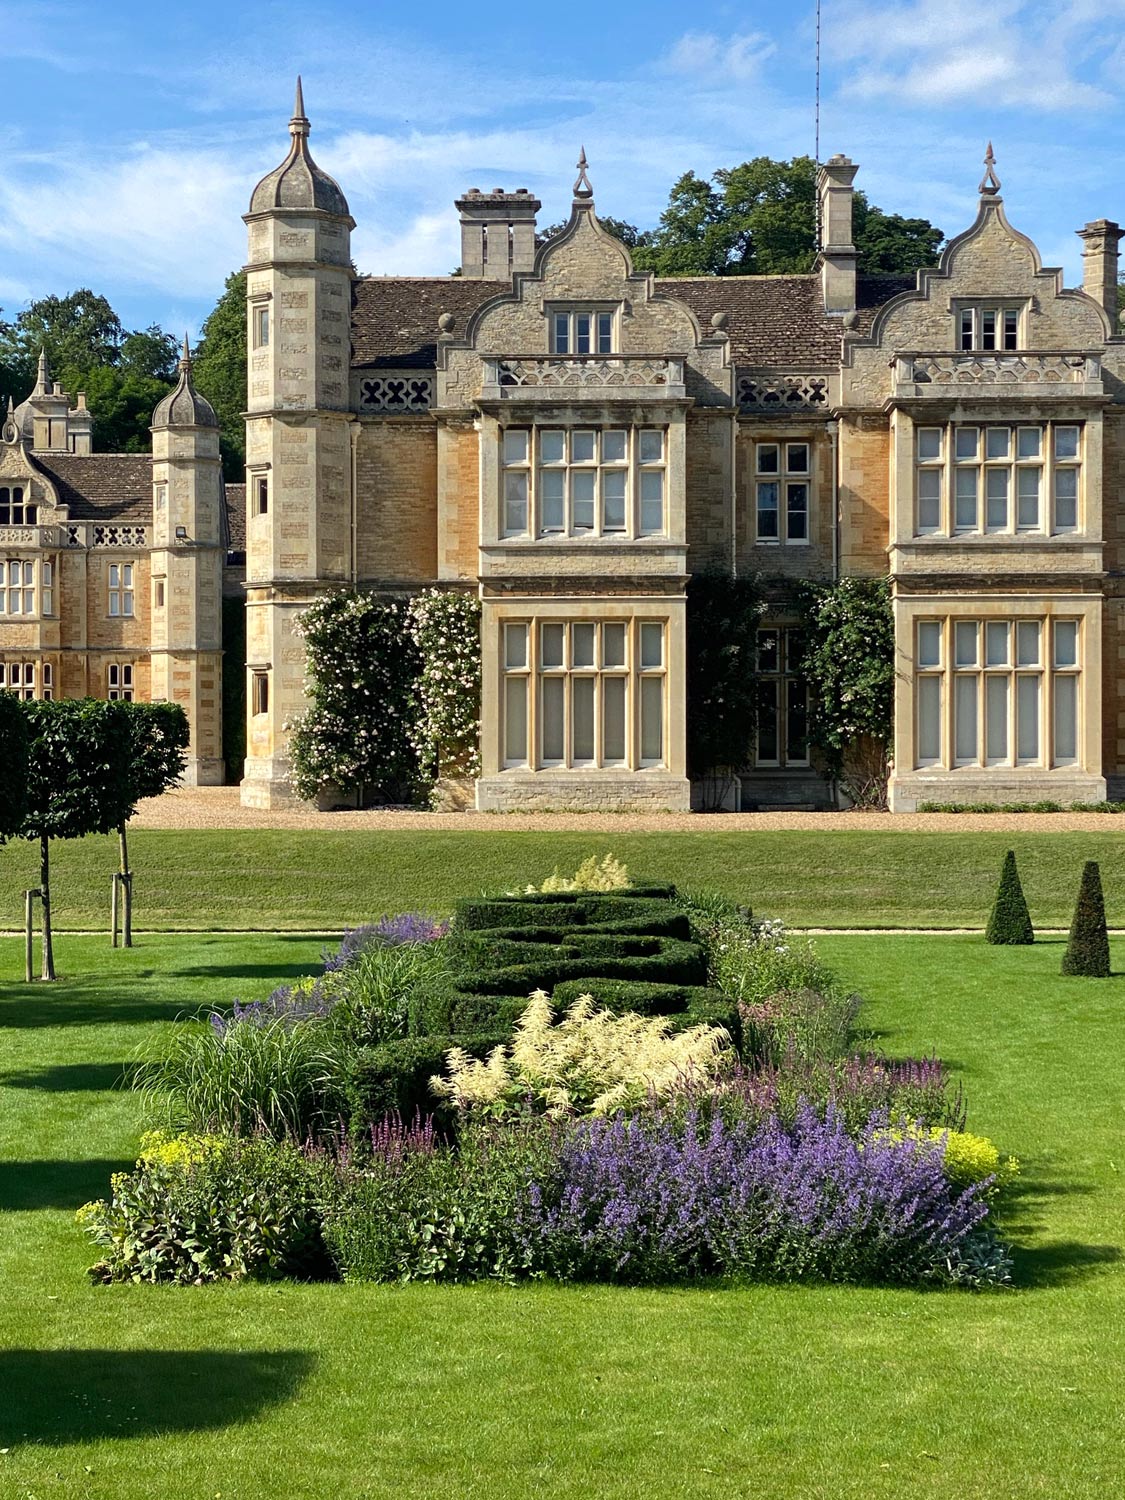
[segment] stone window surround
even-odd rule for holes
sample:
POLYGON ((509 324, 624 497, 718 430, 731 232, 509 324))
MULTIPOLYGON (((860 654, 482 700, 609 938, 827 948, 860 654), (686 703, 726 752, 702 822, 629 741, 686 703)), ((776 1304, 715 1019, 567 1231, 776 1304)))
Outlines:
POLYGON ((37 618, 44 619, 54 615, 55 560, 53 556, 5 556, 0 553, 0 618, 11 621, 37 618), (15 568, 19 570, 19 582, 13 582, 15 568), (9 608, 13 602, 19 603, 16 609, 9 608))
POLYGON ((662 426, 559 424, 546 422, 508 425, 501 433, 501 534, 504 540, 663 539, 668 533, 668 431, 662 426), (657 528, 644 526, 644 506, 655 498, 645 494, 646 476, 658 476, 661 525, 657 528), (579 525, 575 517, 580 501, 574 492, 574 481, 581 476, 594 479, 589 500, 591 525, 579 525), (522 478, 524 526, 510 526, 509 484, 522 478), (593 434, 592 457, 574 457, 574 440, 577 434, 593 434), (547 453, 546 438, 560 433, 565 441, 561 458, 547 453), (527 434, 522 454, 508 452, 508 434, 527 434), (608 449, 607 434, 623 434, 625 441, 622 456, 608 449), (548 525, 548 504, 563 506, 560 525, 548 525), (562 495, 547 497, 547 478, 562 478, 562 495), (621 503, 621 525, 611 524, 609 506, 621 503), (646 445, 645 434, 659 434, 659 456, 652 456, 651 438, 646 445), (611 500, 610 480, 622 479, 621 493, 611 500))
POLYGON ((635 781, 648 777, 686 776, 685 705, 686 622, 685 601, 682 595, 619 596, 601 598, 564 596, 485 599, 482 623, 482 777, 498 776, 533 781, 537 777, 574 779, 577 783, 590 776, 618 776, 635 781), (662 765, 606 768, 549 766, 536 771, 528 766, 505 766, 503 757, 504 651, 504 624, 537 621, 569 624, 577 622, 661 622, 664 626, 664 759, 662 765))
POLYGON ((106 563, 106 618, 119 619, 133 618, 135 614, 135 564, 131 561, 115 561, 106 563))
POLYGON ((1004 421, 984 416, 970 420, 956 420, 946 423, 918 421, 914 433, 918 448, 915 473, 915 538, 939 537, 946 540, 985 535, 992 537, 1014 536, 1069 537, 1083 534, 1083 423, 1074 420, 1004 421), (957 474, 971 470, 976 476, 976 525, 971 527, 957 524, 957 474), (937 526, 922 525, 922 475, 940 474, 937 526), (1058 524, 1058 471, 1074 475, 1075 524, 1058 524), (1038 476, 1035 525, 1020 521, 1020 474, 1031 471, 1038 476), (989 521, 989 473, 1006 474, 1004 525, 989 521), (1073 457, 1057 452, 1060 429, 1077 429, 1076 452, 1073 457), (920 433, 941 432, 937 457, 923 457, 920 433), (959 454, 957 433, 970 430, 977 432, 975 453, 959 454), (1020 453, 1022 431, 1039 433, 1038 445, 1033 453, 1020 453), (989 454, 990 433, 1008 433, 1004 453, 989 454))
POLYGON ((1102 735, 1102 644, 1101 635, 1102 601, 1100 595, 1081 594, 1005 595, 936 595, 914 594, 897 597, 894 604, 896 643, 895 736, 894 764, 909 776, 938 774, 948 779, 950 800, 956 800, 957 778, 978 782, 992 775, 1001 778, 1101 775, 1102 735), (936 762, 919 764, 918 739, 916 658, 919 622, 943 620, 943 678, 952 678, 953 625, 958 621, 1041 622, 1041 668, 1048 677, 1052 669, 1045 665, 1055 620, 1078 621, 1078 691, 1076 761, 1063 765, 1050 765, 1042 752, 1050 722, 1049 689, 1042 694, 1040 706, 1040 756, 1037 763, 1014 764, 1014 754, 1006 764, 955 764, 953 753, 952 698, 947 686, 942 696, 941 758, 936 762))
POLYGON ((1025 297, 997 296, 960 296, 952 299, 950 305, 954 326, 954 348, 960 352, 1012 353, 1027 347, 1028 314, 1032 305, 1032 299, 1025 297), (986 345, 984 341, 984 313, 997 313, 993 344, 986 345), (1016 312, 1016 339, 1015 344, 1007 343, 1004 313, 1016 312), (963 342, 965 314, 972 315, 973 342, 967 346, 963 342))
POLYGON ((1101 410, 1066 400, 1064 391, 1054 400, 1040 392, 1030 399, 973 400, 971 394, 957 403, 897 405, 891 413, 891 444, 890 547, 910 546, 919 554, 942 556, 942 568, 948 566, 949 549, 986 547, 1059 549, 1102 542, 1103 423, 1101 410), (981 426, 1045 426, 1049 423, 1081 426, 1081 468, 1077 531, 1054 534, 1045 531, 916 533, 917 428, 941 426, 948 430, 953 423, 981 426))
POLYGON ((751 506, 754 545, 766 547, 809 547, 811 540, 816 446, 809 435, 771 434, 755 433, 753 445, 753 462, 751 478, 751 506), (777 490, 777 535, 762 534, 759 490, 764 485, 775 485, 777 490), (790 536, 790 487, 804 488, 804 535, 790 536), (763 452, 777 448, 777 468, 762 470, 763 452), (790 468, 790 450, 805 449, 804 468, 790 468))
POLYGON ((134 663, 131 661, 107 662, 106 669, 107 695, 108 701, 121 701, 130 702, 134 700, 135 680, 134 663))
POLYGON ((597 358, 620 353, 620 333, 624 304, 621 300, 546 299, 541 304, 545 320, 547 354, 562 358, 597 358), (599 342, 597 322, 598 315, 608 315, 610 319, 610 349, 594 347, 581 354, 577 352, 575 319, 578 314, 588 314, 591 318, 591 344, 597 346, 599 342), (556 318, 561 316, 568 317, 568 348, 564 350, 557 349, 556 318))
POLYGON ((51 701, 53 697, 53 666, 51 662, 22 659, 10 660, 0 657, 0 688, 15 693, 20 699, 51 701))

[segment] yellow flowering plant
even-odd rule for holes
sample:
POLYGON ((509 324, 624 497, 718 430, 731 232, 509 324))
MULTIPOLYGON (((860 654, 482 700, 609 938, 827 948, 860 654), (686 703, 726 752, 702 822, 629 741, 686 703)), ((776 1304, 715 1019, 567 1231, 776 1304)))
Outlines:
POLYGON ((1002 1157, 998 1148, 988 1138, 968 1132, 933 1126, 895 1126, 882 1134, 892 1140, 914 1139, 944 1144, 943 1170, 951 1185, 962 1191, 989 1178, 993 1180, 987 1192, 988 1197, 995 1198, 1012 1184, 1020 1174, 1020 1163, 1016 1156, 1002 1157))
POLYGON ((608 852, 600 862, 594 854, 581 863, 573 877, 567 877, 560 874, 558 868, 538 886, 530 885, 526 887, 526 894, 584 891, 603 892, 627 889, 631 884, 626 866, 608 852))

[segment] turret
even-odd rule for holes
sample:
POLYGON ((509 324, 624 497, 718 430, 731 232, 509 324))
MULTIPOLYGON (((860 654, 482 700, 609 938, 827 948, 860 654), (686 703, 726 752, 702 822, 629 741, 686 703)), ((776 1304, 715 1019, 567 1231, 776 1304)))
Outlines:
POLYGON ((267 808, 290 800, 284 723, 304 707, 304 651, 293 625, 315 594, 318 581, 343 583, 349 578, 351 511, 350 393, 351 231, 355 226, 342 190, 311 158, 301 82, 298 78, 288 155, 255 187, 245 219, 250 234, 247 271, 248 375, 246 434, 247 524, 248 752, 242 800, 267 808))
POLYGON ((189 346, 185 337, 177 384, 155 409, 152 425, 153 479, 153 522, 151 638, 151 697, 181 702, 188 715, 192 733, 183 781, 190 786, 223 782, 221 703, 222 486, 218 422, 212 406, 195 390, 189 346))

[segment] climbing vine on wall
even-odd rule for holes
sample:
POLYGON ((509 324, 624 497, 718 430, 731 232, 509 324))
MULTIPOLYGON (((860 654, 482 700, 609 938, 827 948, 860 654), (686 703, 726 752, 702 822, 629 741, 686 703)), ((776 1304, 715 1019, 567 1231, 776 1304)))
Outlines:
POLYGON ((815 704, 810 719, 810 740, 823 759, 824 768, 857 806, 885 807, 894 721, 894 632, 889 579, 845 578, 828 585, 806 585, 803 601, 806 620, 806 649, 802 667, 815 704))
POLYGON ((443 777, 476 777, 480 772, 481 614, 479 599, 471 595, 430 589, 412 599, 410 607, 412 634, 422 664, 416 686, 416 711, 412 739, 423 777, 431 783, 443 777))
POLYGON ((305 800, 336 796, 379 802, 426 801, 439 778, 475 777, 479 772, 480 686, 480 604, 475 597, 430 588, 411 600, 381 599, 370 593, 341 591, 315 603, 301 615, 297 630, 306 642, 309 708, 289 725, 294 790, 305 800))
POLYGON ((757 578, 737 577, 718 571, 705 571, 691 577, 687 590, 687 707, 689 775, 704 783, 705 805, 709 794, 718 806, 729 783, 750 758, 756 718, 757 668, 756 657, 758 624, 765 607, 757 578))
POLYGON ((294 790, 305 800, 338 794, 379 801, 409 801, 417 795, 419 778, 418 756, 413 741, 416 712, 416 685, 422 665, 413 634, 409 602, 379 599, 368 593, 338 592, 318 601, 302 613, 296 629, 306 642, 309 708, 289 725, 294 790))

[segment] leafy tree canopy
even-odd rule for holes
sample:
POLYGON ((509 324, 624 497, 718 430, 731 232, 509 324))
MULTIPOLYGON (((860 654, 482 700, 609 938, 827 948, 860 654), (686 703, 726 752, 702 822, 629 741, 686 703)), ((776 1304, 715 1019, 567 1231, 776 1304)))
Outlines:
POLYGON ((246 401, 247 377, 246 274, 240 270, 228 276, 223 293, 203 324, 201 340, 194 354, 194 378, 198 390, 213 406, 219 421, 224 474, 229 481, 240 481, 244 478, 245 438, 243 415, 246 401))
POLYGON ((24 703, 31 734, 27 785, 27 812, 20 834, 29 839, 67 839, 111 831, 131 814, 134 800, 130 783, 131 739, 128 705, 84 699, 24 703))
POLYGON ((22 401, 34 386, 40 350, 45 350, 52 378, 60 382, 71 398, 84 389, 94 420, 94 443, 96 450, 148 452, 150 440, 149 429, 154 406, 168 392, 174 378, 178 353, 176 340, 156 326, 128 332, 107 300, 85 287, 62 297, 49 296, 33 302, 12 320, 0 320, 0 399, 22 401))
POLYGON ((29 736, 27 721, 21 700, 13 693, 0 691, 0 843, 19 833, 26 809, 26 792, 29 736))
MULTIPOLYGON (((714 174, 708 181, 689 171, 676 180, 658 228, 648 232, 609 218, 600 222, 630 248, 636 267, 663 276, 694 276, 803 273, 812 270, 815 261, 816 167, 811 158, 802 155, 786 162, 760 157, 714 174)), ((926 220, 885 213, 856 191, 852 213, 861 273, 899 273, 935 264, 944 235, 926 220)), ((564 226, 552 226, 547 236, 564 226)))
POLYGON ((190 738, 189 722, 182 705, 169 701, 160 700, 147 703, 134 702, 127 705, 131 752, 129 762, 130 800, 135 801, 158 796, 175 784, 184 770, 185 754, 190 738))

